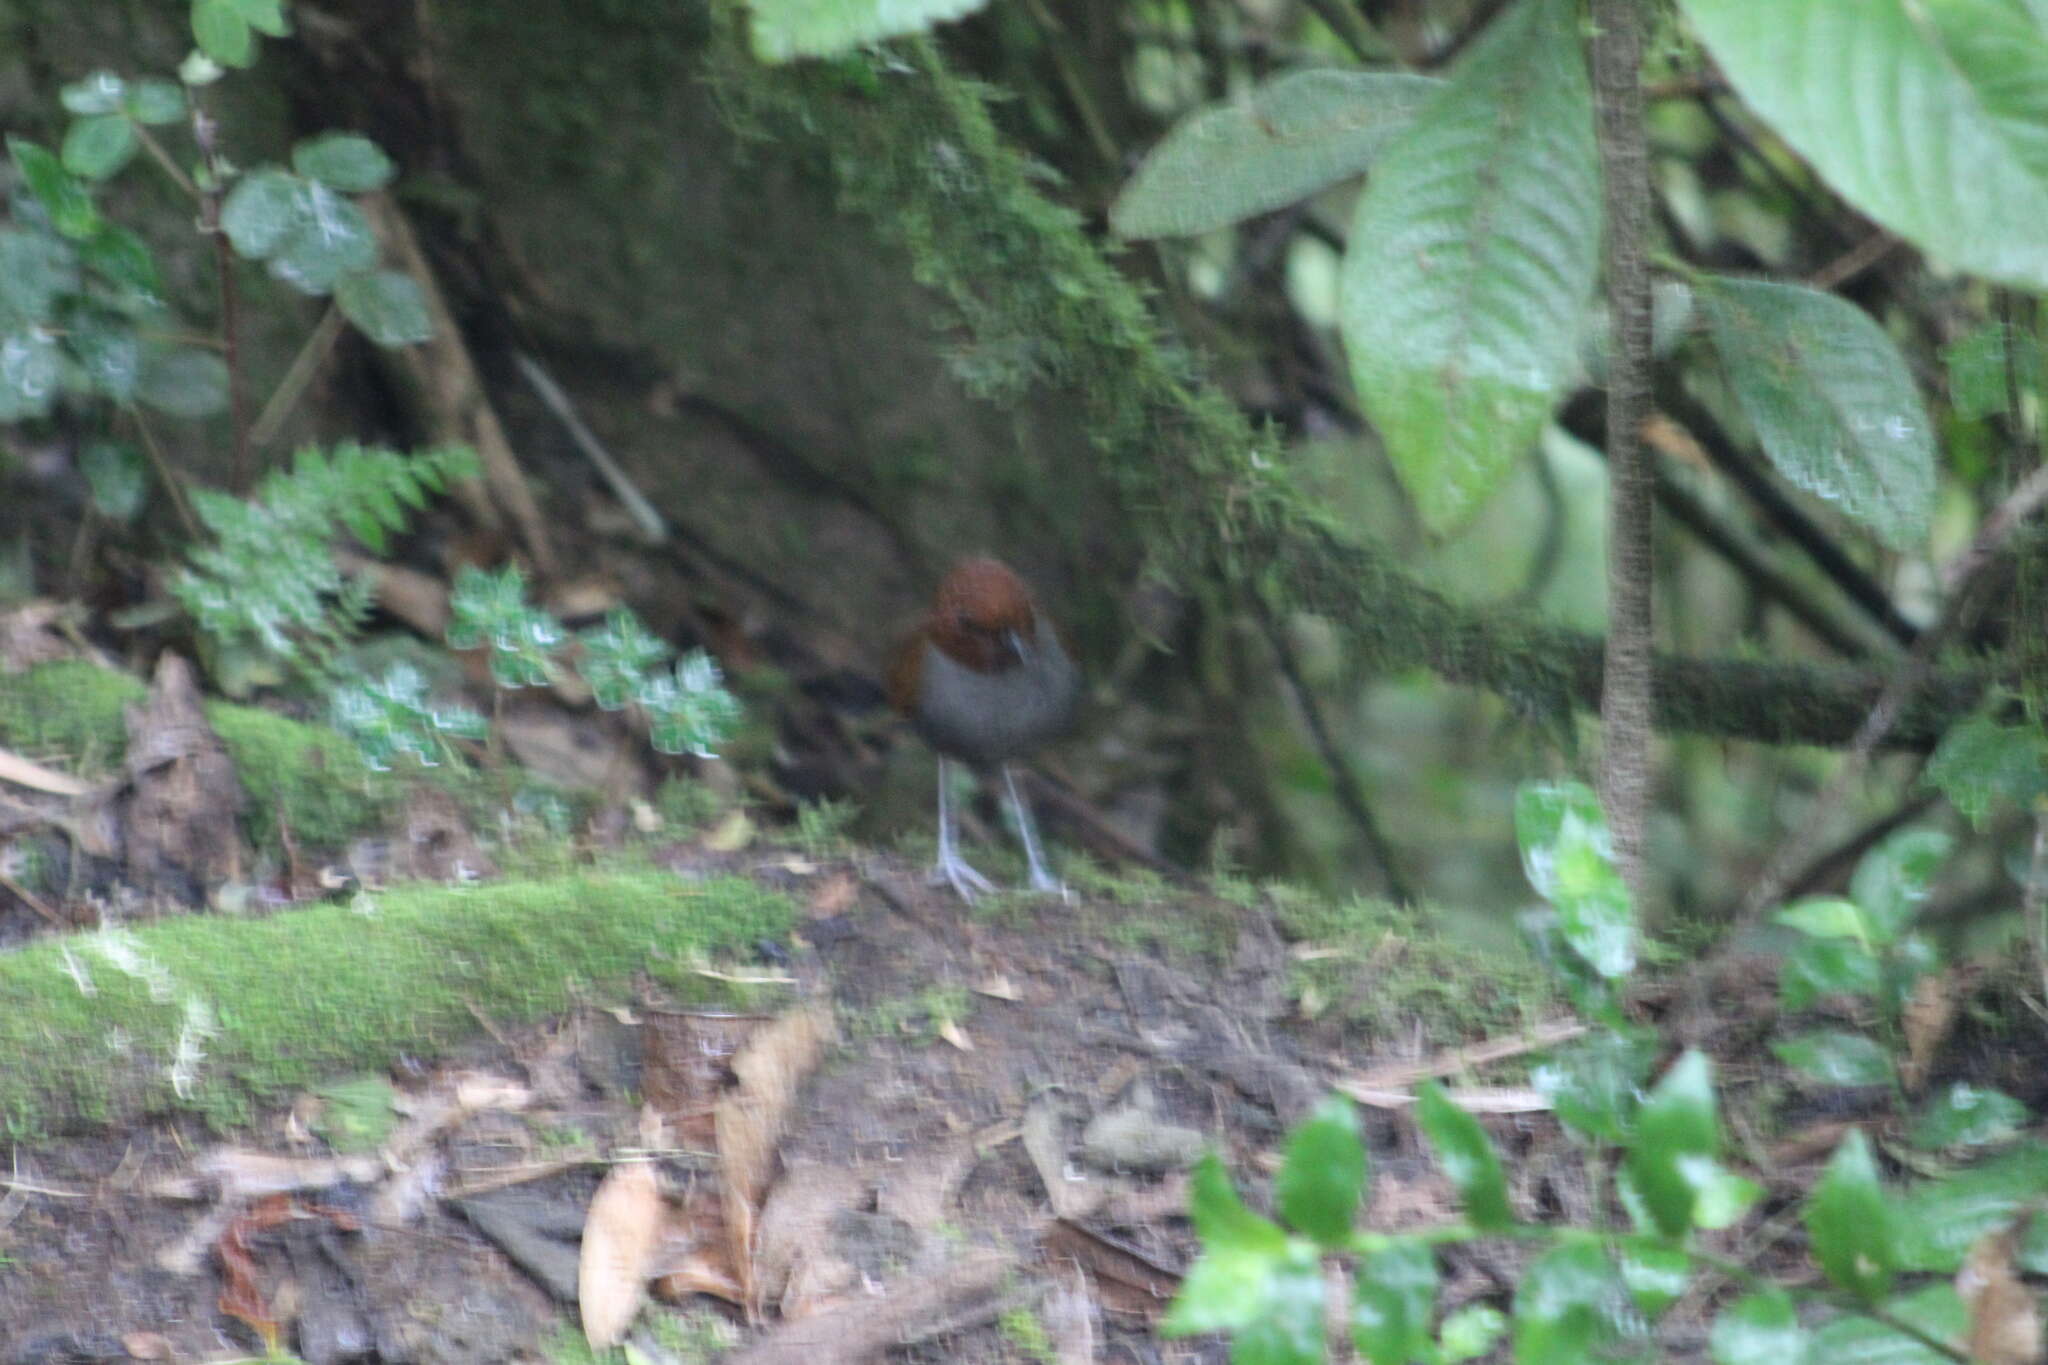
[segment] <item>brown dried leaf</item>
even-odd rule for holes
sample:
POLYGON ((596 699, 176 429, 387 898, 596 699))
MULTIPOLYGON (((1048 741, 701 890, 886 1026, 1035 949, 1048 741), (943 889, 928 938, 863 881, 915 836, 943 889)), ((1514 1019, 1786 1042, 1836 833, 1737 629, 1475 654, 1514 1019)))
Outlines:
POLYGON ((1969 1314, 1968 1348, 1971 1359, 1983 1365, 2034 1365, 2042 1359, 2043 1331, 2038 1306, 2016 1272, 2015 1258, 2026 1215, 2002 1228, 1986 1233, 1973 1244, 1957 1274, 1954 1285, 1969 1314))
POLYGON ((131 1359, 146 1361, 169 1361, 174 1359, 174 1349, 167 1337, 160 1333, 143 1331, 125 1333, 121 1338, 122 1347, 131 1359))
POLYGON ((750 1034, 761 1026, 758 1020, 723 1016, 657 1013, 646 1017, 643 1036, 644 1056, 642 1086, 646 1101, 657 1109, 681 1146, 701 1151, 711 1149, 715 1141, 712 1113, 731 1078, 731 1061, 750 1034))
POLYGON ((678 1265, 653 1281, 653 1292, 665 1302, 677 1302, 698 1294, 710 1295, 740 1307, 746 1307, 745 1288, 730 1274, 723 1252, 705 1248, 687 1253, 678 1265))
POLYGON ((727 813, 702 839, 702 846, 708 851, 716 853, 731 853, 740 851, 752 843, 756 832, 754 824, 744 810, 735 809, 727 813))
MULTIPOLYGON (((784 1317, 792 1316, 791 1300, 838 1292, 842 1284, 808 1285, 803 1294, 796 1294, 796 1268, 810 1255, 830 1246, 832 1222, 836 1215, 865 1206, 874 1183, 864 1172, 844 1166, 809 1163, 793 1167, 776 1183, 759 1215, 754 1276, 763 1301, 782 1299, 784 1317)), ((819 1280, 815 1266, 809 1280, 819 1280)))
POLYGON ((1956 1017, 1959 993, 1954 967, 1945 967, 1921 977, 1916 984, 1901 1016, 1907 1054, 1899 1068, 1901 1082, 1908 1093, 1917 1093, 1924 1082, 1934 1059, 1950 1032, 1956 1017))
POLYGON ((813 890, 807 899, 806 914, 813 919, 829 918, 844 912, 853 905, 858 895, 858 883, 851 874, 842 872, 826 880, 813 890))
POLYGON ((76 657, 80 651, 55 631, 68 610, 62 604, 45 599, 39 599, 0 615, 0 673, 17 674, 38 664, 76 657))
POLYGON ((180 657, 167 652, 159 661, 149 693, 140 705, 126 709, 128 794, 120 806, 128 876, 144 892, 186 901, 192 892, 242 880, 245 858, 238 819, 247 800, 233 761, 207 718, 193 668, 180 657))
POLYGON ((593 1350, 604 1350, 620 1342, 638 1312, 660 1240, 665 1214, 658 1173, 650 1162, 626 1162, 613 1167, 594 1196, 583 1228, 578 1279, 579 1312, 586 1338, 593 1350))
POLYGON ((1180 1285, 1180 1275, 1158 1264, 1126 1242, 1066 1220, 1056 1220, 1046 1230, 1041 1241, 1046 1254, 1058 1261, 1070 1261, 1094 1276, 1099 1303, 1109 1311, 1155 1320, 1163 1314, 1180 1285))
POLYGON ((775 1153, 796 1090, 817 1061, 832 1030, 830 1009, 815 1004, 785 1014, 756 1032, 734 1057, 732 1069, 738 1083, 736 1089, 718 1102, 714 1115, 715 1140, 720 1162, 728 1247, 737 1276, 754 1304, 754 1217, 767 1191, 773 1169, 775 1153))
POLYGON ((1054 1272, 1052 1290, 1046 1295, 1039 1312, 1053 1349, 1053 1358, 1057 1365, 1094 1365, 1097 1358, 1097 1307, 1089 1278, 1085 1271, 1075 1267, 1065 1273, 1054 1272))
POLYGON ((1009 1002, 1016 1002, 1022 999, 1022 992, 1004 975, 996 972, 971 988, 977 993, 1009 1002))

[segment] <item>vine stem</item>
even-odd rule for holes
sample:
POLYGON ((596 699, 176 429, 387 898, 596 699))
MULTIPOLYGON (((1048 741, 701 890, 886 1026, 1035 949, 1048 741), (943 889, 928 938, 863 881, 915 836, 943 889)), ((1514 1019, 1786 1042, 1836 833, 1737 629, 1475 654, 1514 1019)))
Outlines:
POLYGON ((227 371, 232 439, 231 488, 239 494, 248 486, 250 470, 250 446, 246 388, 240 353, 239 297, 235 279, 233 250, 221 225, 224 168, 218 147, 218 123, 193 100, 191 126, 206 169, 206 185, 200 191, 200 230, 213 239, 221 304, 222 356, 227 371))
POLYGON ((1640 75, 1644 42, 1639 0, 1593 0, 1591 54, 1607 234, 1607 283, 1610 336, 1606 421, 1609 459, 1608 632, 1604 655, 1600 711, 1603 735, 1600 784, 1616 862, 1640 912, 1650 902, 1644 843, 1651 785, 1654 474, 1641 432, 1648 413, 1652 331, 1650 275, 1646 244, 1651 215, 1647 146, 1640 75))

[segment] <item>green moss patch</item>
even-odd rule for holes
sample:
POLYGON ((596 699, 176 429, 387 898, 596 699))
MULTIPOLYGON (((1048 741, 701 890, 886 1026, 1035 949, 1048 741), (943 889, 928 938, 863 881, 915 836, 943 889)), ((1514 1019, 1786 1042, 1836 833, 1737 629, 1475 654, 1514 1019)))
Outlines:
POLYGON ((0 1133, 27 1140, 82 1123, 120 1122, 148 1113, 187 1109, 225 1124, 324 1077, 385 1064, 401 1052, 434 1053, 478 1031, 478 1015, 509 1024, 526 1022, 621 986, 636 971, 702 996, 692 960, 785 933, 794 910, 786 898, 735 878, 691 884, 659 871, 620 872, 462 888, 414 887, 378 893, 365 910, 332 904, 251 920, 196 915, 139 928, 46 941, 0 958, 0 1133))
MULTIPOLYGON (((369 769, 354 746, 333 731, 250 706, 211 701, 206 713, 232 757, 250 800, 244 821, 251 839, 262 847, 274 842, 280 819, 288 823, 295 838, 307 846, 334 848, 383 826, 407 789, 405 780, 369 769)), ((142 701, 148 689, 136 678, 79 660, 44 664, 18 675, 0 676, 0 743, 90 777, 117 769, 127 748, 124 708, 142 701)))
POLYGON ((1394 1036, 1420 1025, 1426 1037, 1443 1044, 1518 1029, 1564 1006, 1554 982, 1523 946, 1473 941, 1445 929, 1445 913, 1424 908, 1406 909, 1368 897, 1333 899, 1284 887, 1265 887, 1283 936, 1325 949, 1331 954, 1294 963, 1294 993, 1319 999, 1345 1023, 1376 1037, 1394 1036))

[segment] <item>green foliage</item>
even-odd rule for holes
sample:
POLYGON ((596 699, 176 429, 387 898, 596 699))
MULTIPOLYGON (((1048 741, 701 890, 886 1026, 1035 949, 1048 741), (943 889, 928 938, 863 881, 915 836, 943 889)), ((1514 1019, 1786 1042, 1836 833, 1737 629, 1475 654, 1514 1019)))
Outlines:
POLYGON ((343 576, 331 553, 334 537, 345 528, 373 550, 383 550, 390 534, 403 529, 410 514, 449 479, 474 475, 476 458, 467 448, 445 447, 406 457, 389 450, 345 443, 326 453, 311 447, 299 452, 291 469, 271 471, 248 501, 205 490, 194 492, 193 506, 214 540, 189 552, 190 567, 175 578, 170 588, 219 651, 250 645, 312 677, 325 677, 335 653, 353 637, 370 606, 368 585, 343 576))
POLYGON ((667 872, 579 870, 568 876, 455 888, 421 885, 377 892, 369 903, 318 905, 260 917, 196 915, 34 944, 0 956, 1 1134, 29 1142, 62 1130, 86 1115, 111 1123, 174 1111, 201 1114, 221 1124, 246 1120, 254 1105, 280 1102, 307 1086, 381 1066, 400 1053, 433 1055, 474 1034, 478 1010, 511 1026, 559 1013, 577 1001, 625 990, 634 973, 648 973, 684 1000, 706 1002, 708 985, 691 960, 785 934, 794 911, 787 898, 735 877, 682 886, 667 872), (180 1036, 194 1000, 217 1028, 183 1073, 173 1073, 180 1036), (106 1054, 110 1035, 124 1040, 118 1062, 106 1054))
POLYGON ((64 396, 104 398, 123 406, 138 403, 182 418, 206 418, 225 407, 231 382, 220 353, 182 341, 159 293, 159 273, 148 247, 133 233, 105 219, 94 204, 92 187, 123 172, 146 146, 182 189, 201 201, 200 219, 210 221, 217 200, 228 241, 241 256, 265 262, 273 275, 310 294, 335 294, 340 311, 379 346, 410 345, 428 338, 432 326, 421 290, 409 277, 377 269, 377 245, 366 216, 347 195, 383 188, 394 172, 389 158, 365 137, 330 133, 301 142, 293 151, 293 172, 267 167, 243 174, 208 141, 199 147, 199 168, 188 176, 152 130, 199 119, 189 91, 255 59, 255 33, 283 36, 289 32, 280 0, 195 0, 190 11, 198 49, 179 71, 182 82, 99 70, 63 87, 59 99, 72 118, 57 152, 20 137, 8 137, 9 156, 27 194, 14 196, 11 227, 0 228, 0 424, 46 417, 64 396))
POLYGON ((452 739, 482 740, 489 731, 484 717, 467 707, 439 705, 429 698, 426 680, 409 663, 393 663, 381 678, 340 683, 330 694, 330 715, 335 728, 352 739, 372 769, 387 771, 399 754, 409 754, 424 766, 433 766, 451 754, 452 739))
POLYGON ((650 723, 650 741, 659 752, 670 754, 690 753, 702 757, 711 757, 712 746, 731 734, 741 719, 739 703, 722 685, 719 669, 701 649, 680 660, 668 671, 650 675, 634 696, 650 723))
POLYGON ((1600 205, 1591 95, 1577 36, 1577 7, 1568 0, 1524 0, 1487 28, 1441 90, 1416 114, 1413 127, 1384 151, 1358 203, 1343 266, 1341 321, 1356 388, 1406 489, 1431 529, 1443 532, 1464 522, 1533 442, 1578 363, 1578 337, 1599 267, 1600 205))
POLYGON ((2048 739, 2038 725, 2001 725, 1990 713, 1979 713, 1952 727, 1928 762, 1921 781, 1940 791, 1980 831, 1993 810, 2007 804, 2026 809, 2048 792, 2048 739))
MULTIPOLYGON (((1535 1083, 1556 1099, 1558 1117, 1596 1147, 1587 1171, 1612 1175, 1611 1191, 1596 1191, 1592 1226, 1550 1226, 1522 1221, 1510 1203, 1500 1158, 1482 1126, 1432 1083, 1418 1089, 1414 1117, 1466 1207, 1464 1223, 1385 1234, 1353 1227, 1369 1164, 1346 1102, 1331 1099, 1289 1136, 1272 1194, 1285 1228, 1247 1209, 1213 1156, 1197 1172, 1192 1207, 1203 1250, 1167 1320, 1170 1332, 1230 1332, 1233 1359, 1306 1365, 1322 1359, 1317 1251, 1353 1258, 1349 1319, 1357 1352, 1373 1362, 1453 1362, 1484 1353, 1511 1326, 1516 1365, 1577 1365, 1588 1360, 1652 1358, 1654 1323, 1709 1267, 1741 1285, 1715 1318, 1707 1347, 1717 1365, 1944 1360, 1929 1344, 1958 1338, 1961 1302, 1945 1283, 1894 1298, 1901 1275, 1954 1272, 1970 1245, 2048 1196, 2048 1144, 2029 1142, 1984 1165, 1898 1193, 1886 1188, 1864 1132, 1852 1128, 1802 1208, 1810 1253, 1832 1288, 1789 1291, 1748 1267, 1721 1260, 1697 1243, 1696 1233, 1732 1227, 1763 1196, 1761 1187, 1721 1166, 1722 1132, 1711 1064, 1703 1053, 1684 1052, 1644 1095, 1639 1082, 1656 1053, 1656 1041, 1607 1017, 1590 1037, 1539 1067, 1535 1083), (1514 1290, 1511 1314, 1474 1304, 1435 1325, 1435 1245, 1493 1235, 1539 1244, 1514 1290), (1801 1325, 1801 1299, 1836 1309, 1815 1331, 1801 1325), (1632 1227, 1609 1226, 1604 1209, 1624 1209, 1632 1227)), ((1948 850, 1941 837, 1909 829, 1874 850, 1857 870, 1854 900, 1809 901, 1785 910, 1779 921, 1811 942, 1853 945, 1873 955, 1881 1000, 1890 948, 1911 941, 1910 921, 1948 850)), ((1526 787, 1516 808, 1531 884, 1560 905, 1584 895, 1605 901, 1606 825, 1588 791, 1568 784, 1526 787)), ((2004 1095, 1958 1088, 1928 1107, 1915 1134, 1926 1146, 1950 1150, 2008 1139, 2028 1119, 2024 1107, 2004 1095)), ((1587 939, 1553 924, 1553 964, 1577 981, 1606 980, 1575 945, 1587 939)), ((1870 1040, 1844 1034, 1808 1050, 1834 1049, 1850 1084, 1868 1079, 1839 1059, 1870 1051, 1890 1078, 1890 1056, 1870 1040)), ((2048 1235, 2022 1246, 2021 1264, 2048 1266, 2048 1235)))
POLYGON ((2038 76, 2048 65, 2048 37, 2020 7, 1997 0, 1790 0, 1763 6, 1748 0, 1680 0, 1680 6, 1743 98, 1848 200, 1872 218, 1953 266, 2033 291, 2048 287, 2048 145, 2039 132, 2048 122, 2048 86, 2038 76), (1882 90, 1884 117, 1872 117, 1869 95, 1882 90))
POLYGON ((527 602, 524 574, 515 564, 494 573, 468 564, 458 572, 450 602, 449 644, 458 649, 488 648, 490 673, 498 686, 511 689, 547 684, 551 677, 555 656, 567 639, 567 631, 549 614, 527 602))
MULTIPOLYGON (((730 736, 742 718, 738 701, 723 686, 717 665, 700 649, 665 668, 661 667, 672 651, 627 611, 612 612, 603 626, 580 636, 577 663, 600 706, 612 710, 633 703, 647 719, 651 744, 661 753, 711 756, 713 746, 730 736)), ((554 676, 568 641, 566 631, 552 616, 526 602, 524 577, 515 565, 494 574, 468 565, 458 576, 451 602, 450 644, 459 649, 488 648, 491 674, 500 686, 511 688, 544 684, 554 676)))
POLYGON ((283 9, 283 0, 191 0, 191 27, 199 51, 213 61, 227 67, 246 67, 253 63, 256 53, 255 35, 259 33, 273 37, 284 37, 291 31, 283 9))
POLYGON ((1632 971, 1636 960, 1634 911, 1628 892, 1613 864, 1610 836, 1595 794, 1581 783, 1526 784, 1517 795, 1515 817, 1525 873, 1532 887, 1555 907, 1554 924, 1539 917, 1525 922, 1536 936, 1554 931, 1565 953, 1603 983, 1618 980, 1632 971))
POLYGON ((964 16, 982 8, 988 0, 751 0, 753 49, 763 60, 780 63, 797 57, 835 57, 883 39, 923 32, 939 23, 964 16))
POLYGON ((1928 535, 1935 493, 1935 455, 1932 425, 1896 345, 1861 309, 1833 295, 1790 284, 1704 277, 1697 282, 1697 297, 1736 395, 1775 467, 1792 483, 1834 503, 1897 549, 1915 549, 1928 535))
POLYGON ((1111 224, 1126 238, 1194 235, 1296 202, 1365 171, 1391 140, 1403 132, 1443 83, 1432 78, 1399 73, 1324 69, 1288 73, 1262 85, 1245 97, 1210 106, 1180 121, 1146 157, 1111 206, 1111 224))

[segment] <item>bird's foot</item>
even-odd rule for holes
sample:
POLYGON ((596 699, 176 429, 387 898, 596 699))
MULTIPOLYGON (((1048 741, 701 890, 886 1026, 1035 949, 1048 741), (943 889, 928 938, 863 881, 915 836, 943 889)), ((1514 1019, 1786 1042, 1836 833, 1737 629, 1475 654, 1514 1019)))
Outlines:
POLYGON ((948 851, 941 855, 930 871, 928 879, 932 885, 946 884, 951 886, 964 901, 972 905, 979 894, 996 892, 995 885, 957 855, 948 851))
POLYGON ((1072 900, 1072 894, 1066 884, 1041 868, 1033 870, 1028 882, 1028 889, 1034 893, 1053 896, 1064 902, 1072 900))

